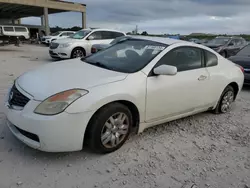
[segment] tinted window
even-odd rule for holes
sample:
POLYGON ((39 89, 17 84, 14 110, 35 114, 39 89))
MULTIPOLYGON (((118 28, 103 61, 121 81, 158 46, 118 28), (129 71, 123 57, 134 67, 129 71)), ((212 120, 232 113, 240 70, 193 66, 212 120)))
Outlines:
POLYGON ((120 37, 125 35, 124 34, 119 32, 112 32, 113 39, 114 38, 120 37))
POLYGON ((93 38, 93 40, 99 40, 103 39, 102 36, 102 32, 100 31, 95 31, 97 32, 93 32, 90 36, 94 37, 93 38))
POLYGON ((74 34, 69 37, 71 38, 78 39, 82 39, 88 35, 91 31, 89 30, 81 30, 79 31, 74 34))
POLYGON ((176 66, 178 71, 179 72, 188 70, 197 69, 202 67, 202 52, 200 49, 191 47, 181 47, 172 50, 165 55, 158 63, 158 65, 164 64, 169 65, 176 66))
POLYGON ((106 49, 92 55, 84 59, 82 59, 83 61, 96 66, 111 70, 120 72, 131 73, 136 72, 140 70, 144 67, 163 50, 168 46, 168 45, 152 41, 135 39, 128 39, 106 49))
POLYGON ((236 39, 232 39, 229 43, 230 44, 236 45, 237 44, 237 40, 236 39))
POLYGON ((12 27, 4 27, 4 31, 10 31, 14 32, 14 28, 12 27))
POLYGON ((22 27, 15 27, 15 31, 18 32, 27 32, 26 28, 22 27))
POLYGON ((102 39, 112 39, 116 37, 113 36, 113 32, 105 31, 100 32, 102 33, 102 39))
POLYGON ((68 36, 67 33, 68 32, 65 32, 60 35, 61 36, 68 36))
POLYGON ((218 59, 216 55, 211 52, 204 50, 205 55, 205 59, 206 65, 207 67, 216 66, 218 63, 218 59))
POLYGON ((224 37, 226 38, 222 37, 221 38, 217 38, 213 39, 212 40, 208 42, 208 44, 213 45, 224 45, 228 43, 230 39, 231 38, 228 38, 224 37))
POLYGON ((73 32, 67 32, 67 35, 70 36, 74 34, 73 32))
POLYGON ((237 54, 237 55, 242 56, 246 56, 250 55, 250 45, 245 46, 242 50, 240 50, 237 54))

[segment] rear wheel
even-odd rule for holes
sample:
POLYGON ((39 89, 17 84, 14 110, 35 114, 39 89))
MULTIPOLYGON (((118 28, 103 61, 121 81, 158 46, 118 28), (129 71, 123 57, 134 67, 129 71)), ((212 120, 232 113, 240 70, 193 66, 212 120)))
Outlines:
POLYGON ((86 55, 84 50, 81 48, 76 48, 74 49, 73 50, 71 56, 71 58, 75 58, 84 57, 86 55))
POLYGON ((120 148, 124 144, 128 137, 130 133, 132 125, 132 115, 129 109, 125 105, 118 103, 109 104, 101 109, 95 114, 90 123, 88 129, 86 133, 86 137, 88 138, 88 144, 93 151, 100 153, 109 153, 114 151, 120 148))
POLYGON ((232 86, 230 86, 230 85, 226 87, 221 96, 219 103, 217 105, 215 110, 213 111, 216 113, 228 113, 226 112, 230 111, 233 101, 234 103, 235 96, 235 92, 232 86))

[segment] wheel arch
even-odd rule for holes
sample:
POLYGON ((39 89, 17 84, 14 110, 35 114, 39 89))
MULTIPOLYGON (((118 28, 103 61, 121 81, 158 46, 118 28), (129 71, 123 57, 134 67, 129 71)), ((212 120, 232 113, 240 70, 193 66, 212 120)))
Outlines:
POLYGON ((226 86, 232 86, 234 90, 235 94, 234 99, 235 100, 239 92, 239 85, 235 82, 232 82, 226 86))
POLYGON ((85 48, 84 48, 80 46, 77 46, 73 48, 71 52, 71 58, 73 53, 73 52, 75 49, 79 49, 83 50, 85 56, 86 56, 86 52, 85 48))
POLYGON ((85 130, 84 137, 84 138, 83 142, 86 143, 86 139, 88 139, 88 134, 90 130, 91 126, 91 121, 92 123, 93 119, 98 112, 103 108, 108 105, 112 104, 113 103, 118 103, 122 104, 128 108, 131 112, 132 113, 133 123, 132 127, 134 132, 137 132, 139 128, 140 117, 140 113, 138 107, 132 102, 128 100, 114 100, 116 101, 109 102, 105 104, 104 104, 95 111, 91 117, 89 121, 85 130))

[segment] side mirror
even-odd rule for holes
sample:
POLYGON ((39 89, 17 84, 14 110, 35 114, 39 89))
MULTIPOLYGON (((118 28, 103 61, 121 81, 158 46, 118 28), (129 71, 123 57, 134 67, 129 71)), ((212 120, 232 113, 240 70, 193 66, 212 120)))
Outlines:
POLYGON ((158 67, 154 68, 153 72, 155 73, 153 74, 160 75, 176 75, 177 73, 177 67, 168 65, 161 65, 158 67))
POLYGON ((94 35, 93 37, 92 35, 88 37, 88 40, 94 40, 94 35))
POLYGON ((231 42, 227 45, 229 46, 233 46, 235 45, 231 42))

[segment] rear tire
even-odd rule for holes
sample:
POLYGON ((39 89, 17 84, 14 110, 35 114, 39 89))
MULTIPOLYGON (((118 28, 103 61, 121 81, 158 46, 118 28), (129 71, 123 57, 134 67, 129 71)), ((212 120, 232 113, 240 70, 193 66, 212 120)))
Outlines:
POLYGON ((132 128, 133 120, 132 115, 129 109, 125 105, 118 103, 112 103, 105 106, 98 111, 92 118, 89 124, 85 135, 87 139, 87 144, 92 151, 99 153, 109 153, 114 151, 120 148, 127 140, 132 128))
POLYGON ((230 112, 231 106, 235 98, 235 92, 232 86, 228 85, 230 86, 227 86, 224 90, 216 107, 214 110, 214 113, 218 114, 221 113, 227 113, 229 110, 230 112))

